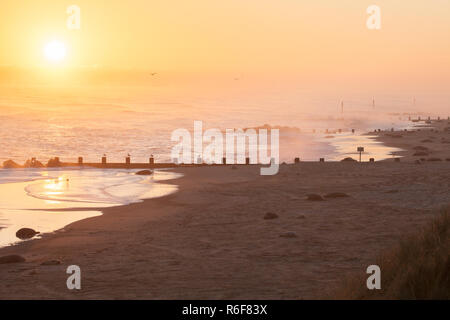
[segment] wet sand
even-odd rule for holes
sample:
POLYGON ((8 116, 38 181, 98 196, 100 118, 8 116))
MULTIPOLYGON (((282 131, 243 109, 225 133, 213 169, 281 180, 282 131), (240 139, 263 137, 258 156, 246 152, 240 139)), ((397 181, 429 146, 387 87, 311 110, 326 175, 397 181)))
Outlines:
MULTIPOLYGON (((449 144, 438 142, 450 138, 450 134, 422 129, 414 133, 403 133, 400 139, 381 132, 377 139, 390 145, 404 149, 405 158, 398 163, 391 159, 375 163, 305 162, 281 166, 279 174, 274 176, 260 176, 258 166, 179 168, 185 177, 169 182, 179 186, 179 192, 168 196, 125 206, 103 209, 104 215, 76 222, 53 234, 44 235, 43 239, 28 241, 17 246, 0 249, 0 255, 19 254, 26 258, 26 263, 0 264, 0 299, 47 298, 78 299, 292 299, 325 297, 347 274, 365 273, 367 265, 374 264, 378 254, 394 245, 403 235, 414 233, 436 214, 435 209, 450 203, 450 160, 449 144), (80 265, 82 274, 82 290, 69 291, 66 286, 66 267, 73 264, 80 265), (433 154, 423 158, 438 157, 445 160, 416 162, 413 147, 426 144, 422 140, 433 140, 428 145, 433 154), (306 200, 306 195, 312 193, 323 195, 332 192, 346 193, 350 197, 311 201, 306 200), (60 259, 61 265, 42 266, 43 261, 60 259), (278 219, 264 220, 266 212, 277 213, 278 219)), ((434 124, 440 132, 450 124, 442 121, 434 124)))

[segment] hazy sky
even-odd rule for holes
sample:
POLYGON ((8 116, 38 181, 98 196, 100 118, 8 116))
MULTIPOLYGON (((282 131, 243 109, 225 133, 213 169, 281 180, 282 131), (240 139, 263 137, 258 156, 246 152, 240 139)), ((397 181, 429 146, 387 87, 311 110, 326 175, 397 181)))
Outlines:
POLYGON ((402 79, 429 78, 439 81, 450 78, 450 0, 378 0, 374 1, 348 0, 153 0, 38 0, 2 0, 0 14, 0 65, 24 67, 49 65, 42 53, 45 45, 56 38, 67 46, 67 58, 60 64, 73 67, 97 65, 106 68, 127 68, 152 70, 214 72, 222 71, 300 73, 311 77, 326 76, 330 77, 364 75, 368 77, 390 77, 402 79), (375 3, 381 7, 382 30, 367 30, 367 7, 375 3), (81 30, 68 30, 66 8, 74 3, 81 8, 81 30))

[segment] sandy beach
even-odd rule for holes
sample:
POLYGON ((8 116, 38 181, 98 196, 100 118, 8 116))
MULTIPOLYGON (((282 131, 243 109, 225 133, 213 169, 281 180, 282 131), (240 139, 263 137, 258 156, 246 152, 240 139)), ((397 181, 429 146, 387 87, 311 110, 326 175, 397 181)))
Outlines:
POLYGON ((381 132, 376 139, 388 145, 402 149, 400 163, 391 159, 378 162, 305 162, 281 165, 279 173, 274 176, 259 176, 259 166, 223 166, 177 169, 184 177, 168 182, 179 186, 179 191, 168 196, 129 205, 104 209, 103 215, 76 222, 53 234, 45 234, 43 238, 0 249, 0 256, 16 254, 25 257, 26 263, 0 264, 0 299, 280 299, 322 299, 348 275, 365 273, 367 266, 374 263, 377 256, 397 243, 401 237, 415 232, 435 216, 435 210, 450 203, 450 138, 447 121, 441 121, 415 132, 381 132), (66 286, 66 268, 70 265, 80 265, 82 276, 82 289, 70 291, 66 286), (348 197, 326 198, 322 201, 307 201, 307 194, 325 195, 336 192, 345 193, 348 197), (49 260, 60 260, 59 265, 40 265, 49 260), (276 219, 263 219, 267 213, 277 214, 276 219), (413 156, 417 151, 424 152, 421 156, 413 156))

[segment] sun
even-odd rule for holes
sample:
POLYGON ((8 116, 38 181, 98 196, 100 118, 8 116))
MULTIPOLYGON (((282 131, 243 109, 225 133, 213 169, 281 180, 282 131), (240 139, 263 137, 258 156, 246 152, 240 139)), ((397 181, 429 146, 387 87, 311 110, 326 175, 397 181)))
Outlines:
POLYGON ((66 54, 66 49, 65 44, 59 41, 52 41, 47 44, 44 48, 44 54, 47 60, 54 62, 58 62, 63 60, 65 58, 66 54))

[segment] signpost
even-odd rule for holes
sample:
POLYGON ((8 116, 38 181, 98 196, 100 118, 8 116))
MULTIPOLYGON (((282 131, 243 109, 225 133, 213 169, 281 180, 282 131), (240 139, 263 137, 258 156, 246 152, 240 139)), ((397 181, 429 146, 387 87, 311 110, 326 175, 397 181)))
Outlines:
POLYGON ((359 158, 359 162, 361 162, 361 155, 363 151, 364 153, 364 147, 357 147, 357 151, 359 152, 360 157, 359 158))

